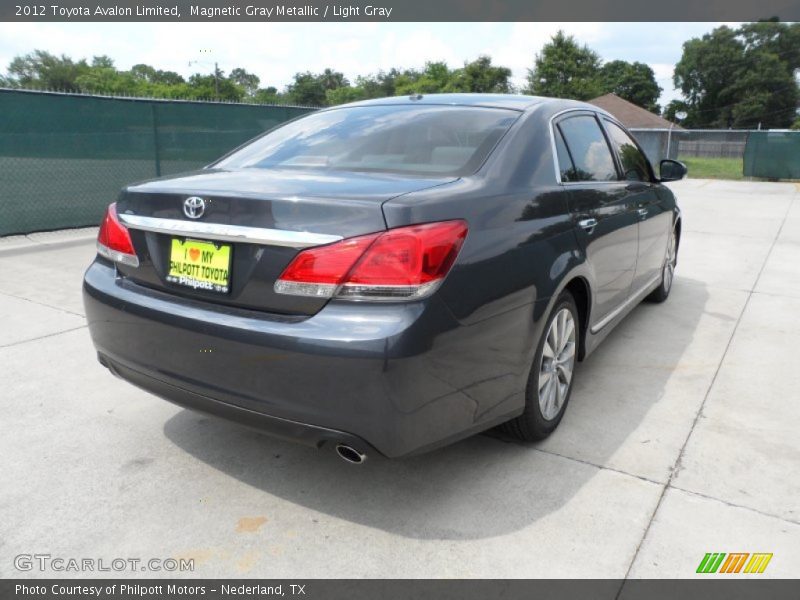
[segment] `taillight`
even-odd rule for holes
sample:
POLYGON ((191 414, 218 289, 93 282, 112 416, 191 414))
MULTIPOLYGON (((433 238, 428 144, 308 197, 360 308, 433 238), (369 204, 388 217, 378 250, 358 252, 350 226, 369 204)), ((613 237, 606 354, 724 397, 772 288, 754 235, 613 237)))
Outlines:
POLYGON ((468 229, 466 221, 457 220, 396 228, 380 233, 346 239, 335 244, 307 249, 299 253, 287 267, 276 282, 275 289, 277 293, 328 298, 333 297, 356 300, 412 300, 430 295, 440 284, 451 268, 465 239, 468 229))
POLYGON ((99 254, 111 260, 135 267, 139 264, 128 229, 120 223, 116 210, 116 203, 111 203, 108 208, 99 229, 97 243, 97 250, 99 254))

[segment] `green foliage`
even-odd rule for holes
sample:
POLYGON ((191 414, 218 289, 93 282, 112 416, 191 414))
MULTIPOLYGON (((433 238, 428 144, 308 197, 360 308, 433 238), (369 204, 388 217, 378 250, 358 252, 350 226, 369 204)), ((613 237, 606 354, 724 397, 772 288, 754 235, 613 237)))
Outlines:
POLYGON ((451 78, 451 72, 446 63, 442 62, 427 62, 424 69, 420 71, 412 69, 405 71, 398 76, 395 81, 395 91, 396 95, 424 94, 460 91, 449 85, 451 78))
POLYGON ((243 89, 244 93, 249 96, 253 96, 259 88, 260 78, 254 74, 248 72, 242 68, 234 68, 228 76, 229 81, 243 89))
POLYGON ((73 92, 81 91, 76 82, 78 77, 87 73, 90 67, 84 58, 76 62, 64 55, 56 56, 46 51, 36 50, 26 55, 15 57, 9 65, 7 79, 16 87, 26 87, 73 92))
POLYGON ((512 74, 509 68, 492 65, 491 57, 481 56, 473 62, 465 63, 464 68, 453 73, 455 84, 462 91, 474 93, 513 93, 513 87, 509 80, 512 74))
POLYGON ((319 106, 325 104, 326 96, 326 91, 318 77, 310 72, 295 74, 293 83, 287 86, 287 94, 293 103, 303 105, 314 105, 319 106))
POLYGON ((134 78, 138 80, 153 84, 176 85, 185 83, 184 78, 176 72, 159 70, 145 64, 137 64, 132 67, 130 71, 134 78))
POLYGON ((89 64, 84 58, 76 62, 66 56, 56 56, 47 52, 37 50, 32 53, 14 58, 8 68, 8 73, 2 83, 7 86, 45 89, 96 94, 173 98, 197 98, 240 101, 248 95, 254 95, 259 82, 257 76, 248 73, 243 69, 234 69, 227 78, 221 70, 211 74, 195 74, 187 81, 176 72, 160 70, 145 64, 137 64, 127 71, 117 70, 112 59, 106 56, 94 56, 89 64))
POLYGON ((786 25, 773 20, 745 25, 735 30, 725 26, 714 29, 711 33, 688 41, 683 45, 683 54, 675 69, 674 82, 685 96, 688 115, 684 123, 690 127, 755 128, 760 124, 763 128, 775 128, 788 127, 794 119, 800 95, 793 71, 800 66, 800 24, 786 25))
POLYGON ((242 101, 245 94, 245 90, 230 79, 224 77, 222 71, 215 74, 205 75, 199 74, 195 74, 190 77, 188 83, 189 96, 194 98, 209 99, 231 101, 242 101))
POLYGON ((568 36, 562 31, 558 31, 535 58, 534 68, 528 71, 526 92, 535 95, 586 100, 602 95, 603 89, 599 76, 601 61, 599 55, 585 45, 579 45, 573 36, 568 36))
POLYGON ((535 58, 534 68, 529 70, 527 93, 545 96, 586 100, 608 93, 613 93, 622 98, 655 113, 659 112, 657 101, 662 90, 657 84, 653 70, 645 63, 616 60, 602 65, 599 55, 587 46, 579 44, 574 37, 565 35, 563 31, 558 31, 535 58))
POLYGON ((287 102, 285 95, 278 92, 277 88, 270 86, 265 88, 259 88, 253 95, 252 100, 257 103, 266 104, 283 104, 287 102))
MULTIPOLYGON (((513 89, 510 83, 511 69, 493 65, 489 56, 482 56, 474 61, 465 63, 463 68, 450 69, 446 63, 441 61, 427 62, 422 70, 414 69, 382 71, 375 75, 364 76, 356 79, 355 85, 351 85, 345 80, 337 80, 334 87, 326 92, 326 104, 333 105, 364 99, 400 95, 465 92, 488 93, 512 93, 513 89)), ((322 78, 324 73, 318 77, 322 78)))
POLYGON ((664 108, 663 115, 664 118, 675 123, 682 123, 682 119, 677 116, 677 113, 687 113, 688 109, 687 103, 681 100, 673 100, 664 108))
POLYGON ((629 63, 621 60, 607 62, 600 70, 599 76, 604 93, 613 93, 626 100, 657 114, 661 111, 657 102, 662 90, 656 81, 652 68, 645 64, 640 62, 629 63))
POLYGON ((393 68, 387 72, 381 71, 373 75, 361 76, 356 79, 356 87, 364 89, 365 98, 371 98, 388 97, 396 95, 396 80, 402 73, 397 69, 393 68))
POLYGON ((337 105, 366 99, 365 90, 360 87, 354 87, 349 86, 345 87, 340 87, 326 91, 326 104, 331 105, 337 105))

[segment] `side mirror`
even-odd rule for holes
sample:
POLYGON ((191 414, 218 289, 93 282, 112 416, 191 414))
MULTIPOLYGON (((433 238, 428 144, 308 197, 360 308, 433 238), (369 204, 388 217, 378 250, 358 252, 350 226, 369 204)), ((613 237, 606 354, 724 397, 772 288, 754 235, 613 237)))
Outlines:
POLYGON ((665 159, 660 161, 660 181, 664 182, 677 181, 682 179, 687 175, 688 170, 685 164, 675 160, 665 159))

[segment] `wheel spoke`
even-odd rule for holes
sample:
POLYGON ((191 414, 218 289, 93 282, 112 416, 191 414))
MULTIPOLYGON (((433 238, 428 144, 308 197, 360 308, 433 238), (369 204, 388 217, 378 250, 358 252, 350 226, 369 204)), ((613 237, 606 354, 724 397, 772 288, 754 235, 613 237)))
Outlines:
POLYGON ((553 373, 548 370, 540 371, 539 380, 539 391, 541 395, 542 390, 545 386, 552 378, 553 373))
POLYGON ((559 344, 558 351, 563 350, 563 347, 566 342, 568 334, 567 329, 567 319, 569 314, 565 309, 560 312, 559 318, 560 322, 559 327, 559 344))
POLYGON ((566 320, 566 324, 562 344, 561 352, 574 338, 574 322, 571 317, 566 320))
POLYGON ((556 389, 556 409, 560 408, 563 398, 563 392, 562 385, 558 377, 554 378, 556 389))
POLYGON ((560 375, 560 379, 563 379, 564 384, 568 386, 571 380, 572 374, 572 369, 562 365, 560 365, 558 369, 560 375))
POLYGON ((575 352, 575 342, 569 342, 558 356, 557 361, 560 363, 564 363, 570 360, 574 356, 575 352))
POLYGON ((553 321, 551 325, 550 331, 548 334, 548 341, 550 341, 554 354, 558 352, 559 346, 559 337, 558 316, 553 321))
POLYGON ((551 345, 549 340, 549 336, 545 340, 542 353, 544 358, 550 359, 555 359, 555 354, 554 350, 551 345))
POLYGON ((548 418, 553 418, 557 412, 558 406, 558 397, 559 385, 558 376, 552 378, 550 404, 548 418))

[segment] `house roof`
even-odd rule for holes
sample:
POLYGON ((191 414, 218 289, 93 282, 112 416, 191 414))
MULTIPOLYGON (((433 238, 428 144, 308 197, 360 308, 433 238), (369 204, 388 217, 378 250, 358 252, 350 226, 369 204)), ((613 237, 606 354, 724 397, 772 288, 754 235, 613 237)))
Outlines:
POLYGON ((684 129, 676 124, 630 102, 612 93, 609 93, 587 101, 590 103, 605 110, 612 115, 628 128, 653 129, 668 129, 671 127, 678 130, 684 129))

